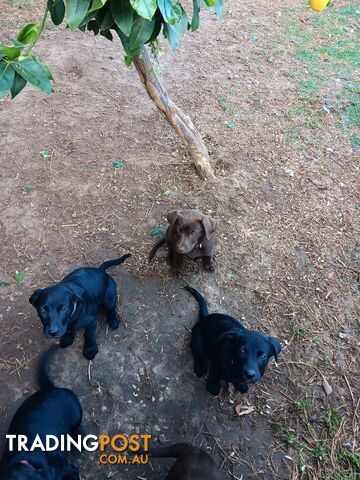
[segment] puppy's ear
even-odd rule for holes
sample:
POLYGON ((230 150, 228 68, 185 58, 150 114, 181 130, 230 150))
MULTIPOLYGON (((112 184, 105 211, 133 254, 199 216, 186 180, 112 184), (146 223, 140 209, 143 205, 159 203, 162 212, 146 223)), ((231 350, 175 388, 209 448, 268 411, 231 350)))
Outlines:
POLYGON ((71 301, 73 305, 79 303, 84 299, 85 291, 83 288, 77 285, 69 285, 68 287, 71 293, 70 297, 70 301, 71 301))
POLYGON ((270 343, 271 347, 271 356, 273 356, 275 357, 275 361, 278 362, 278 353, 279 355, 282 349, 280 341, 276 338, 271 336, 268 336, 268 339, 270 343))
POLYGON ((206 215, 202 218, 202 222, 205 232, 206 238, 209 240, 212 233, 215 232, 216 229, 218 224, 217 220, 213 219, 210 217, 206 215))
POLYGON ((233 346, 239 343, 241 336, 236 332, 230 331, 221 335, 218 339, 219 342, 223 342, 227 344, 228 345, 233 346))
POLYGON ((35 308, 40 294, 42 290, 43 289, 38 289, 34 291, 34 292, 29 299, 29 301, 35 308))
POLYGON ((175 210, 167 213, 167 219, 171 226, 173 225, 180 215, 180 214, 179 210, 175 210))

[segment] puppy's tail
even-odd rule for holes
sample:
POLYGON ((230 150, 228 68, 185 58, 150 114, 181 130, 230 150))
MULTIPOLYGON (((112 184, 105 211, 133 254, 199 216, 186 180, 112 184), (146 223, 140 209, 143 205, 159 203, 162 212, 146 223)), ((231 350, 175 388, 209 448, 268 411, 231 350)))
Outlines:
POLYGON ((131 254, 126 254, 121 257, 116 259, 103 262, 98 268, 101 270, 105 270, 110 267, 122 264, 125 260, 131 256, 131 254))
POLYGON ((39 360, 37 374, 37 379, 39 387, 43 389, 54 387, 54 385, 49 376, 47 371, 47 367, 50 359, 53 355, 55 351, 59 349, 59 345, 53 345, 41 355, 39 360))
POLYGON ((205 299, 198 291, 191 287, 187 286, 184 286, 185 290, 186 290, 193 295, 198 302, 200 307, 199 318, 201 319, 207 316, 208 314, 208 310, 207 303, 205 299))
POLYGON ((189 453, 193 452, 197 448, 187 444, 183 443, 179 443, 169 446, 165 446, 150 448, 148 452, 152 457, 157 458, 179 458, 189 453))
POLYGON ((162 238, 156 243, 150 252, 149 257, 149 261, 150 263, 153 259, 155 255, 157 250, 165 243, 165 238, 162 238))

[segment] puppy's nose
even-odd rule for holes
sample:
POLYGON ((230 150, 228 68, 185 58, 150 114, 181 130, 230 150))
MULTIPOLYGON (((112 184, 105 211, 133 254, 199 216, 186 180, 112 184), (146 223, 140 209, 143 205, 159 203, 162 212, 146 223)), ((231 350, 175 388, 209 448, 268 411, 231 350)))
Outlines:
POLYGON ((59 336, 59 330, 55 328, 51 329, 49 329, 48 332, 50 336, 55 337, 59 336))
POLYGON ((245 373, 246 378, 250 380, 254 379, 256 375, 256 374, 255 370, 246 370, 245 373))

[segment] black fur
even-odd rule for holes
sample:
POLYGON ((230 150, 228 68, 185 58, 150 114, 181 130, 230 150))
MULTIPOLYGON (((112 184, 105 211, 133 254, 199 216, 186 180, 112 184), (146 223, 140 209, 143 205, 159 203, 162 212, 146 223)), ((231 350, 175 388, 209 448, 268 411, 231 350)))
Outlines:
MULTIPOLYGON (((29 447, 38 433, 44 444, 46 435, 53 435, 57 437, 68 434, 75 436, 82 433, 81 423, 82 419, 82 409, 76 394, 68 389, 55 387, 48 376, 46 369, 49 360, 57 346, 52 346, 40 359, 38 370, 38 380, 40 389, 24 401, 17 411, 10 424, 8 434, 21 435, 27 435, 29 447)), ((44 452, 39 449, 32 451, 9 451, 9 446, 7 442, 0 464, 0 480, 80 480, 78 469, 67 461, 65 452, 59 450, 44 452)))
POLYGON ((100 307, 104 307, 107 312, 107 318, 110 328, 117 329, 120 322, 120 317, 116 311, 117 293, 116 283, 106 271, 108 267, 122 264, 131 254, 127 254, 117 259, 104 262, 99 268, 80 268, 73 271, 57 284, 43 289, 37 289, 28 300, 36 309, 43 326, 44 335, 48 338, 60 338, 60 347, 65 348, 72 344, 77 330, 84 328, 85 332, 84 356, 88 359, 93 359, 98 352, 96 340, 96 330, 97 312, 100 307))
POLYGON ((194 361, 194 371, 198 377, 203 377, 207 371, 210 362, 209 376, 207 382, 207 390, 214 395, 218 395, 220 391, 220 380, 228 381, 234 385, 236 389, 243 393, 247 391, 250 385, 254 383, 262 377, 269 361, 273 355, 277 361, 277 356, 281 351, 280 341, 274 337, 268 336, 256 331, 246 329, 239 321, 228 315, 216 313, 208 314, 206 301, 199 292, 190 287, 184 287, 198 300, 200 307, 200 316, 199 320, 192 329, 191 348, 194 361))

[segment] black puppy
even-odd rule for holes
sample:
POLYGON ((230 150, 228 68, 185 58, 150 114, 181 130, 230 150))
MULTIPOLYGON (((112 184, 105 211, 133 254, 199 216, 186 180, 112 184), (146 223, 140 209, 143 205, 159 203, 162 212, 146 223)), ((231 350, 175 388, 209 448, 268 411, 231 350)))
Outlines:
POLYGON ((93 359, 98 352, 96 341, 96 316, 99 308, 104 307, 107 312, 107 318, 110 328, 117 329, 120 322, 120 318, 116 311, 117 293, 117 287, 115 282, 105 270, 110 267, 121 264, 131 255, 127 254, 117 259, 104 262, 97 268, 80 268, 67 275, 62 281, 55 285, 44 289, 37 289, 28 300, 36 308, 43 325, 44 335, 48 338, 60 338, 60 346, 64 349, 73 343, 76 331, 85 328, 85 342, 83 352, 84 356, 89 360, 93 359))
MULTIPOLYGON (((38 382, 41 389, 27 398, 17 411, 11 422, 8 432, 9 435, 26 435, 29 449, 38 434, 43 444, 47 435, 53 435, 58 438, 63 435, 69 434, 73 437, 83 433, 81 425, 82 417, 82 409, 76 394, 68 389, 55 387, 46 373, 46 366, 51 355, 58 346, 52 346, 40 359, 38 371, 38 382)), ((69 463, 66 458, 65 453, 58 449, 46 452, 37 448, 32 451, 20 451, 16 450, 17 442, 15 438, 13 451, 9 451, 9 441, 7 444, 0 462, 0 480, 80 480, 78 469, 69 463)))
POLYGON ((228 381, 233 384, 236 389, 243 393, 247 392, 250 385, 254 383, 262 377, 270 358, 274 356, 277 362, 277 356, 281 351, 281 345, 278 339, 258 332, 246 329, 239 321, 228 315, 216 313, 208 314, 207 303, 200 293, 191 287, 184 287, 199 301, 200 309, 199 320, 192 329, 191 348, 194 361, 194 371, 198 377, 204 376, 208 368, 208 361, 210 361, 210 369, 207 384, 207 390, 213 395, 218 395, 220 391, 220 380, 228 381))
POLYGON ((150 449, 149 453, 153 458, 164 457, 176 458, 177 460, 168 473, 165 480, 225 480, 225 476, 219 469, 211 456, 199 448, 182 443, 179 443, 174 445, 154 448, 150 449))

